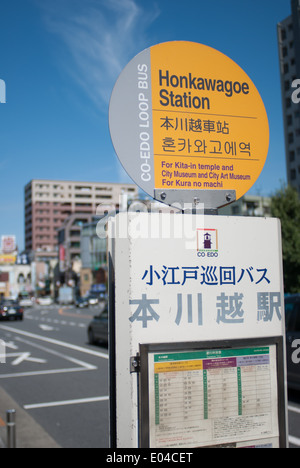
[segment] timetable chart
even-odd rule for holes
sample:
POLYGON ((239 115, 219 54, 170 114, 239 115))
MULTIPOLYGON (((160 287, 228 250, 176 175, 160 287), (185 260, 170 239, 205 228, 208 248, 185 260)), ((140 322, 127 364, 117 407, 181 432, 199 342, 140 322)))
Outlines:
POLYGON ((273 364, 275 348, 267 346, 250 348, 209 350, 160 354, 153 353, 150 358, 152 362, 150 369, 153 374, 150 407, 151 435, 153 443, 158 446, 202 446, 240 440, 249 440, 249 438, 273 437, 276 432, 275 424, 276 412, 272 403, 277 395, 272 382, 276 382, 276 368, 273 364))

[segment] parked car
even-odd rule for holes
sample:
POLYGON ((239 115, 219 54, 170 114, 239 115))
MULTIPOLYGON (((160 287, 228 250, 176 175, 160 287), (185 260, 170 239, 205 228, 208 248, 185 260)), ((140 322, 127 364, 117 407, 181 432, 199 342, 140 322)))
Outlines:
POLYGON ((36 303, 42 306, 48 306, 53 304, 53 301, 51 297, 39 297, 41 298, 37 298, 36 303))
POLYGON ((75 300, 75 306, 78 308, 85 308, 89 307, 89 302, 88 298, 80 297, 75 300))
POLYGON ((100 341, 106 343, 107 345, 108 341, 108 310, 106 307, 99 315, 95 316, 90 324, 89 323, 88 330, 88 340, 90 344, 95 344, 100 341))
POLYGON ((3 299, 0 304, 0 320, 23 320, 24 316, 24 310, 19 304, 19 303, 13 300, 9 299, 3 299))
POLYGON ((91 296, 95 295, 101 300, 103 300, 107 298, 106 284, 95 284, 91 286, 90 294, 91 296))
POLYGON ((89 305, 97 305, 99 302, 99 294, 95 293, 93 293, 89 295, 88 298, 89 305))
POLYGON ((58 303, 61 305, 66 305, 73 304, 74 302, 74 288, 66 286, 61 286, 58 293, 58 303))
POLYGON ((89 300, 89 304, 92 305, 103 304, 108 299, 108 295, 106 289, 106 285, 104 284, 96 284, 92 286, 88 296, 89 300))
POLYGON ((300 294, 295 294, 293 295, 287 295, 285 298, 286 333, 287 357, 287 373, 288 387, 300 390, 300 294))
POLYGON ((19 300, 19 304, 20 306, 25 308, 26 307, 33 307, 33 303, 32 299, 28 296, 22 296, 19 300))

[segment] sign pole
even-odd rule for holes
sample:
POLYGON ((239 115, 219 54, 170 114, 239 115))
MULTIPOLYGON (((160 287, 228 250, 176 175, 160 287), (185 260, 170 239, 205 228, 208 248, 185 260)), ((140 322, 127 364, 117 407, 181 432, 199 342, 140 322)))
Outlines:
POLYGON ((217 214, 218 209, 231 203, 236 201, 236 194, 235 190, 217 191, 207 191, 203 190, 191 191, 182 190, 178 191, 170 189, 169 190, 155 189, 154 194, 155 199, 171 206, 180 208, 183 212, 188 213, 192 212, 208 214, 217 214))

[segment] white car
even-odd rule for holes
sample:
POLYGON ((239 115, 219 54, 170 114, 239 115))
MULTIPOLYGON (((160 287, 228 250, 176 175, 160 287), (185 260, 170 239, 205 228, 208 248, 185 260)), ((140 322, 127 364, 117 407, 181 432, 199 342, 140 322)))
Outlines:
POLYGON ((96 305, 100 302, 99 301, 98 297, 92 296, 91 295, 88 299, 89 305, 96 305))
POLYGON ((24 298, 19 300, 19 305, 22 307, 33 307, 33 302, 30 298, 26 298, 26 297, 24 298))
POLYGON ((51 297, 41 297, 36 300, 37 304, 41 305, 42 306, 48 306, 53 304, 53 301, 51 297))

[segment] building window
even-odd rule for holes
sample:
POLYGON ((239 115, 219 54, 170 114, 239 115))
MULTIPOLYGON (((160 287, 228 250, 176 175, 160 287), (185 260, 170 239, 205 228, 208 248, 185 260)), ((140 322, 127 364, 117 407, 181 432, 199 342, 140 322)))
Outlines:
POLYGON ((290 89, 290 84, 289 80, 286 80, 284 84, 285 90, 285 91, 289 91, 290 89))
POLYGON ((80 242, 71 242, 70 244, 70 248, 73 248, 80 249, 80 242))
POLYGON ((235 215, 241 214, 240 213, 240 207, 237 205, 233 206, 232 205, 231 211, 232 209, 232 214, 235 215))
POLYGON ((293 168, 290 172, 290 174, 291 180, 295 180, 296 178, 296 170, 294 169, 293 168))

